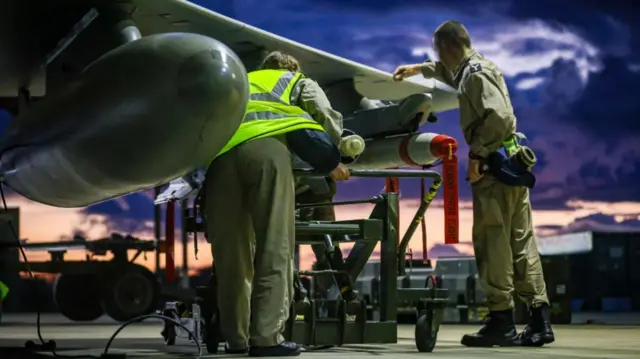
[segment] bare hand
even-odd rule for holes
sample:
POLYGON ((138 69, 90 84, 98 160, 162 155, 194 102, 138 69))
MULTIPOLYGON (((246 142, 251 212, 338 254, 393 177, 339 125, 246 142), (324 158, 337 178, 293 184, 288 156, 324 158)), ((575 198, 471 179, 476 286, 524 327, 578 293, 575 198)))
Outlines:
POLYGON ((467 173, 467 176, 470 182, 470 183, 474 183, 480 180, 483 176, 483 175, 480 171, 480 167, 481 165, 479 160, 470 158, 469 161, 467 173))
POLYGON ((329 177, 335 181, 342 181, 347 180, 350 178, 351 174, 349 170, 344 164, 340 163, 329 175, 329 177))
POLYGON ((420 72, 421 68, 421 64, 411 64, 409 65, 404 65, 397 67, 393 74, 393 77, 395 81, 401 81, 406 78, 409 77, 416 75, 420 72))

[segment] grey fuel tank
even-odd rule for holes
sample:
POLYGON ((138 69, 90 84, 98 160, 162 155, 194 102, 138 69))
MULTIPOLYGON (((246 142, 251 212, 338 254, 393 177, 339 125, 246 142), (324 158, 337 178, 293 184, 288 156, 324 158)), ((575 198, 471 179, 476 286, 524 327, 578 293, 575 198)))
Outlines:
POLYGON ((0 171, 6 183, 17 192, 34 201, 57 207, 81 207, 168 182, 206 164, 230 139, 241 123, 248 102, 249 90, 246 70, 237 55, 221 42, 198 34, 168 33, 144 37, 110 51, 88 67, 76 82, 70 84, 63 92, 54 94, 35 104, 17 118, 4 139, 0 163, 0 171))

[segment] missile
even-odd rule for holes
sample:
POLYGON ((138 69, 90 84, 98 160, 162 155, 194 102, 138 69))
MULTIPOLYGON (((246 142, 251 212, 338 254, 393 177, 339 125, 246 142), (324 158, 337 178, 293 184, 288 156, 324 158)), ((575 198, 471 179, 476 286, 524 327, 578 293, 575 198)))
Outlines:
POLYGON ((219 41, 194 33, 167 33, 145 37, 123 45, 107 53, 90 65, 79 77, 62 91, 35 103, 16 118, 0 146, 0 175, 12 189, 31 200, 56 207, 81 207, 169 182, 207 164, 228 141, 240 125, 248 102, 249 88, 246 69, 235 53, 219 41))
POLYGON ((355 161, 346 166, 352 169, 381 169, 402 167, 409 166, 422 166, 434 163, 437 159, 442 159, 455 154, 457 147, 457 143, 454 138, 444 135, 432 133, 420 133, 407 135, 389 137, 381 139, 373 139, 366 142, 365 149, 355 161))
POLYGON ((444 216, 445 244, 457 244, 459 240, 459 209, 458 204, 459 200, 458 187, 458 160, 455 154, 457 150, 457 142, 454 138, 444 135, 432 133, 420 133, 416 134, 404 135, 368 140, 364 150, 354 162, 345 165, 350 169, 381 169, 411 166, 423 166, 431 164, 442 158, 442 179, 444 210, 444 216))

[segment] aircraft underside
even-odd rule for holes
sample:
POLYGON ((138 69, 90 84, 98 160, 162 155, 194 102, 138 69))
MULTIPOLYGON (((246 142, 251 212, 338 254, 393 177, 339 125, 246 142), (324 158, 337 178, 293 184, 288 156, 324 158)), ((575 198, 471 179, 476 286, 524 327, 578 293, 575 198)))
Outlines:
POLYGON ((58 1, 14 0, 1 3, 0 74, 0 105, 17 116, 0 143, 0 169, 4 182, 28 199, 58 207, 81 207, 162 184, 185 175, 206 163, 230 138, 241 122, 248 97, 247 71, 251 71, 268 51, 280 49, 290 52, 301 61, 305 73, 323 86, 335 109, 343 113, 345 127, 366 139, 366 151, 350 166, 354 168, 383 168, 429 164, 455 151, 456 141, 446 136, 417 133, 418 127, 428 120, 435 120, 431 112, 450 108, 455 97, 435 84, 431 94, 423 93, 419 86, 389 84, 388 74, 300 45, 182 1, 163 0, 93 1, 62 0, 58 1), (369 99, 361 94, 381 84, 393 90, 381 91, 397 103, 369 99))
MULTIPOLYGON (((445 189, 446 243, 458 241, 456 140, 448 136, 418 132, 420 125, 437 120, 432 113, 457 107, 456 92, 433 81, 428 84, 395 83, 389 74, 273 35, 181 0, 88 1, 84 0, 14 0, 0 3, 0 105, 16 116, 0 143, 0 179, 18 193, 34 201, 58 207, 81 207, 170 182, 200 168, 227 143, 243 119, 249 92, 247 75, 267 52, 278 49, 291 54, 301 62, 304 73, 321 84, 335 109, 344 115, 344 127, 365 139, 366 149, 348 165, 354 169, 377 169, 429 165, 442 158, 446 163, 442 176, 434 171, 410 171, 403 176, 433 178, 432 186, 425 194, 408 231, 398 244, 398 189, 361 203, 376 203, 370 219, 348 223, 335 222, 327 225, 298 221, 295 232, 324 239, 313 244, 326 247, 338 261, 352 267, 351 274, 356 279, 377 245, 382 242, 380 310, 379 334, 365 338, 366 303, 359 306, 361 318, 348 324, 346 306, 341 319, 322 325, 325 333, 352 332, 353 336, 339 342, 390 342, 397 339, 395 301, 415 302, 415 298, 427 298, 416 305, 422 315, 417 338, 421 352, 433 350, 440 320, 434 316, 447 290, 440 288, 424 288, 424 278, 418 291, 396 291, 398 268, 403 276, 406 248, 441 184, 445 189), (335 243, 361 237, 367 240, 355 245, 346 261, 336 253, 328 228, 336 235, 335 243)), ((171 273, 173 253, 173 201, 165 219, 167 273, 171 273)), ((60 277, 56 285, 72 293, 84 283, 60 277)), ((308 333, 307 326, 315 326, 315 318, 306 323, 289 323, 292 332, 308 333)), ((198 224, 195 208, 190 218, 185 217, 183 232, 200 232, 199 228, 187 228, 186 223, 198 224)), ((124 280, 126 270, 121 277, 110 278, 109 284, 124 280)), ((389 171, 384 177, 401 177, 398 172, 389 171)), ((217 336, 210 352, 217 350, 217 336)), ((103 281, 84 276, 99 284, 103 281)))

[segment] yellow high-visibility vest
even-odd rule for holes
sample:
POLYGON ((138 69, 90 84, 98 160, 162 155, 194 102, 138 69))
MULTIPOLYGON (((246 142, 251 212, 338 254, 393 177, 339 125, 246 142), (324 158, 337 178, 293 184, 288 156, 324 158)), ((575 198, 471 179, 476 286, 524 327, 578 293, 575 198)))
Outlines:
POLYGON ((261 70, 248 73, 248 78, 250 86, 250 97, 243 121, 235 134, 226 145, 216 156, 220 156, 240 144, 257 139, 284 134, 295 130, 306 129, 325 130, 312 117, 299 107, 291 104, 291 93, 298 80, 304 76, 300 73, 295 73, 282 70, 261 70))
POLYGON ((2 302, 6 297, 9 293, 9 287, 5 285, 1 280, 0 282, 0 302, 2 302))

